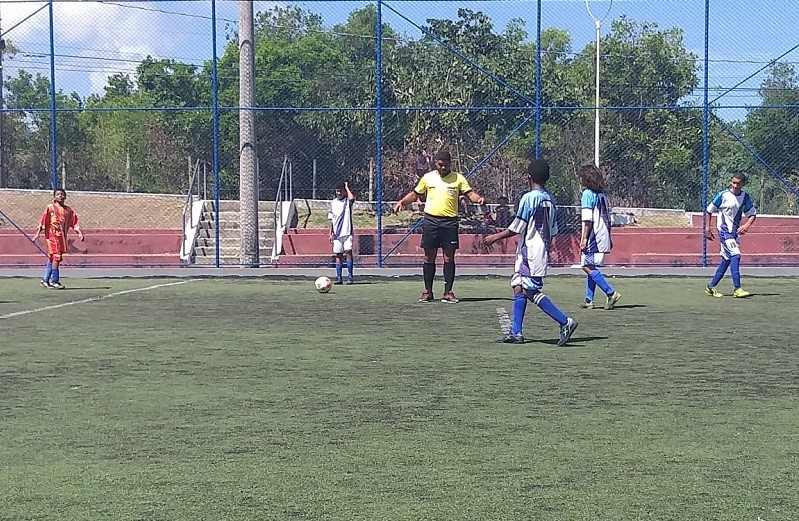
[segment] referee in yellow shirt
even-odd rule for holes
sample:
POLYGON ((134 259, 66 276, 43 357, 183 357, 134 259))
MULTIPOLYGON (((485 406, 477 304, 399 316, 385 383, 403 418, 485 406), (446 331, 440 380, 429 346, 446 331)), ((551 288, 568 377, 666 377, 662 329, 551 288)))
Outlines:
POLYGON ((435 169, 422 176, 415 188, 398 201, 394 208, 395 213, 401 211, 403 207, 416 201, 422 196, 426 196, 422 238, 422 246, 425 252, 423 268, 423 275, 425 288, 418 302, 425 303, 435 301, 432 289, 436 271, 436 258, 439 247, 442 251, 444 259, 444 294, 441 301, 447 303, 458 303, 452 289, 455 277, 455 252, 459 246, 459 227, 458 206, 459 196, 464 195, 472 202, 480 205, 484 204, 484 198, 472 189, 467 180, 461 173, 451 171, 451 154, 443 149, 434 156, 435 169))

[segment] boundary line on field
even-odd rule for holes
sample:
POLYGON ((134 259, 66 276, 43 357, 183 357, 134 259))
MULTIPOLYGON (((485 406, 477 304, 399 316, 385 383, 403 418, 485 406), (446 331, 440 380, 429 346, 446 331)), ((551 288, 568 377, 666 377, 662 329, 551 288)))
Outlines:
POLYGON ((138 292, 151 290, 171 286, 185 284, 198 279, 188 279, 179 281, 153 285, 147 287, 130 289, 99 296, 91 297, 75 301, 66 302, 42 307, 14 312, 2 315, 0 315, 0 320, 7 319, 50 310, 57 309, 74 305, 82 304, 100 301, 110 298, 138 292))

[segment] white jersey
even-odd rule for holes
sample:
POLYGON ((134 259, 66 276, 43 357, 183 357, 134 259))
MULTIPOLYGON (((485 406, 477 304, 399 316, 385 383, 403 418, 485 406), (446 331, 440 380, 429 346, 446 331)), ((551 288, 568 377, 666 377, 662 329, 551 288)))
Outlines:
POLYGON ((581 202, 581 221, 586 222, 590 222, 592 226, 587 242, 586 253, 608 253, 612 250, 611 229, 611 210, 610 201, 607 195, 602 192, 596 192, 590 189, 586 189, 582 191, 581 202))
POLYGON ((519 238, 516 253, 515 272, 523 277, 541 277, 546 275, 548 263, 548 256, 551 240, 558 232, 556 220, 556 206, 553 198, 546 190, 538 189, 523 194, 515 217, 508 229, 518 234, 519 238))
POLYGON ((354 201, 351 201, 346 197, 342 199, 336 198, 331 201, 329 209, 328 218, 332 222, 333 239, 336 240, 343 237, 348 237, 353 235, 353 230, 352 209, 354 201))
POLYGON ((707 207, 707 213, 718 213, 717 220, 717 226, 720 241, 737 238, 742 215, 751 216, 757 214, 756 209, 749 194, 742 190, 740 194, 736 196, 732 191, 728 189, 718 193, 707 207))

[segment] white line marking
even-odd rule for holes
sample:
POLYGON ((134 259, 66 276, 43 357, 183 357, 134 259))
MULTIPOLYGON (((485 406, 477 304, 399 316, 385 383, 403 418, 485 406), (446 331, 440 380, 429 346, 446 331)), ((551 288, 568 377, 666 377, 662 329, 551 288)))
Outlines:
POLYGON ((142 288, 131 289, 85 299, 57 304, 33 309, 26 310, 0 315, 0 320, 56 309, 69 306, 99 301, 109 298, 142 291, 146 291, 159 288, 183 284, 194 281, 193 279, 175 282, 160 284, 142 288))
POLYGON ((496 307, 496 312, 498 316, 500 328, 500 333, 504 334, 509 332, 511 328, 512 322, 508 312, 505 308, 496 307))

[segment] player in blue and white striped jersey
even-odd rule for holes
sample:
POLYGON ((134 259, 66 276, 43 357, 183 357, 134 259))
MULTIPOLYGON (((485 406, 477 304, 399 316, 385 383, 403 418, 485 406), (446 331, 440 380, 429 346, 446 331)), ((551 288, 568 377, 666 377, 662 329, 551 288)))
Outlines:
POLYGON ((352 213, 355 197, 349 187, 348 182, 344 181, 335 187, 335 197, 330 203, 328 215, 330 222, 329 235, 333 253, 335 257, 336 284, 342 284, 342 276, 344 257, 346 257, 347 273, 347 284, 353 284, 353 242, 354 230, 352 213))
POLYGON ((581 166, 577 173, 584 188, 581 197, 581 214, 582 228, 580 244, 581 258, 581 266, 586 275, 586 286, 585 299, 581 307, 589 309, 594 307, 594 295, 597 285, 606 294, 607 298, 604 309, 612 309, 621 296, 604 277, 598 268, 603 265, 605 255, 612 251, 611 228, 611 210, 610 199, 604 192, 604 181, 601 170, 593 164, 581 166))
POLYGON ((487 246, 506 238, 519 234, 515 264, 515 271, 511 279, 511 286, 514 292, 513 315, 511 330, 499 338, 497 342, 520 344, 524 343, 522 329, 528 298, 560 325, 560 334, 556 345, 561 346, 567 342, 578 325, 577 321, 563 313, 542 291, 547 270, 549 249, 552 239, 558 232, 556 220, 556 204, 550 193, 546 191, 545 186, 550 176, 549 165, 545 160, 535 159, 528 164, 528 180, 531 190, 523 195, 517 207, 516 216, 508 228, 497 233, 487 236, 484 240, 487 246))
POLYGON ((730 267, 734 289, 732 297, 741 298, 747 297, 751 294, 741 287, 740 274, 740 261, 741 255, 739 243, 739 237, 746 234, 755 221, 757 212, 753 202, 749 194, 742 189, 746 183, 746 176, 742 173, 732 175, 730 189, 718 192, 706 209, 707 214, 705 237, 710 240, 714 239, 711 216, 717 213, 717 228, 721 248, 720 252, 721 260, 713 278, 705 289, 706 294, 713 297, 723 297, 722 293, 718 292, 715 288, 730 267), (742 216, 748 217, 745 223, 741 225, 742 216))

